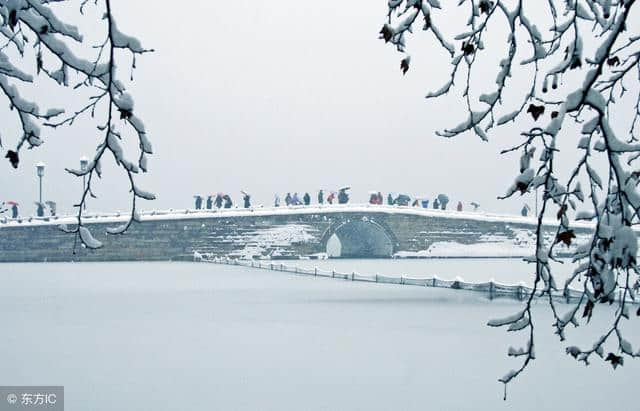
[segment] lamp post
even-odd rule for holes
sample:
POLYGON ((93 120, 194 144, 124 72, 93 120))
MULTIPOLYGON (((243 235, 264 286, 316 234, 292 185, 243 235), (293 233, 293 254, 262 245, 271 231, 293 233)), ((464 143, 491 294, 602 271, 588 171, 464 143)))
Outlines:
MULTIPOLYGON (((88 159, 84 156, 80 158, 80 167, 82 172, 86 172, 88 165, 88 159)), ((87 175, 83 174, 83 187, 82 192, 83 196, 86 189, 86 176, 87 175)), ((85 199, 83 207, 86 212, 86 199, 85 199)))
POLYGON ((39 178, 39 203, 43 204, 42 203, 42 179, 44 175, 45 165, 43 162, 40 162, 36 164, 37 174, 39 178))

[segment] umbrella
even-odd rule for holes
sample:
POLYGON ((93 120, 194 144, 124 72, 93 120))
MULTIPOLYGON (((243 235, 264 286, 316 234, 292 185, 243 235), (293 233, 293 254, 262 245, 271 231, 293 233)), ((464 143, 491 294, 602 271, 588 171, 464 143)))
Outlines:
POLYGON ((443 194, 439 194, 438 197, 439 202, 442 203, 448 203, 449 201, 449 197, 447 195, 443 194))
POLYGON ((352 188, 348 186, 347 187, 343 187, 338 190, 340 191, 344 191, 349 190, 352 188))
POLYGON ((12 206, 15 206, 13 205, 17 206, 20 204, 14 201, 7 201, 5 204, 12 206))
POLYGON ((399 194, 397 198, 396 199, 396 203, 398 203, 400 205, 408 205, 409 201, 410 203, 410 198, 408 195, 404 194, 399 194))

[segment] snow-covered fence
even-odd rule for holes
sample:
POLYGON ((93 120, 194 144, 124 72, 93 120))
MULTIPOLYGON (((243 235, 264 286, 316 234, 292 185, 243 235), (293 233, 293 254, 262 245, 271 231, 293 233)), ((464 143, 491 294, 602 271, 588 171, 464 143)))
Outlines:
MULTIPOLYGON (((484 283, 469 283, 458 277, 452 280, 443 280, 436 276, 423 278, 406 276, 394 277, 377 274, 373 275, 363 274, 355 272, 339 272, 335 270, 326 270, 318 268, 307 268, 271 261, 249 260, 243 260, 226 257, 220 257, 210 256, 194 252, 194 261, 225 265, 231 265, 257 269, 286 272, 295 274, 339 279, 351 281, 404 285, 465 290, 486 293, 490 299, 502 297, 508 297, 520 300, 524 299, 531 293, 532 289, 523 283, 516 285, 510 285, 498 283, 492 280, 484 283)), ((569 302, 576 301, 582 298, 582 291, 573 289, 569 289, 567 294, 561 291, 551 292, 554 300, 569 302)))

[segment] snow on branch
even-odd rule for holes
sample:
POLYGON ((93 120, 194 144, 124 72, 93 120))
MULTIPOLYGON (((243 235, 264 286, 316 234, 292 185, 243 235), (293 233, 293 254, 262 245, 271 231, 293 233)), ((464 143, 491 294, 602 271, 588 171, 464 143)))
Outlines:
POLYGON ((623 323, 630 319, 629 306, 640 287, 640 272, 637 265, 638 239, 632 227, 640 224, 640 170, 636 169, 640 153, 640 35, 637 17, 640 10, 636 0, 552 0, 530 4, 520 0, 461 0, 457 2, 441 2, 433 0, 389 0, 387 17, 379 36, 402 54, 401 67, 404 74, 410 70, 406 42, 410 36, 418 37, 417 27, 434 35, 434 43, 450 56, 451 69, 440 88, 427 94, 428 99, 459 92, 465 107, 458 124, 437 133, 448 138, 471 132, 486 141, 492 128, 515 124, 521 128, 521 141, 501 153, 520 153, 513 182, 502 198, 527 194, 539 188, 543 189, 543 200, 537 219, 536 248, 527 262, 536 266, 534 287, 522 310, 508 317, 490 321, 489 326, 507 326, 509 331, 524 332, 529 336, 524 347, 510 349, 508 355, 522 359, 521 366, 498 379, 506 385, 523 372, 535 357, 533 297, 546 297, 553 314, 555 332, 563 342, 569 327, 588 324, 593 312, 603 304, 617 304, 610 326, 598 340, 587 348, 567 346, 566 353, 587 365, 593 353, 616 368, 623 365, 625 357, 639 356, 623 335, 623 323), (559 288, 550 263, 558 261, 556 249, 571 246, 576 237, 569 218, 573 212, 576 219, 593 221, 595 228, 591 241, 574 248, 573 262, 578 266, 570 279, 559 288), (551 297, 552 291, 563 289, 565 293, 578 281, 583 295, 564 315, 551 297), (487 81, 486 72, 477 67, 480 60, 489 60, 496 69, 495 81, 487 81), (579 153, 575 162, 559 161, 558 153, 567 147, 579 153), (558 220, 552 233, 541 224, 550 213, 558 220), (523 92, 507 100, 504 93, 511 84, 523 92), (500 39, 496 27, 508 27, 506 38, 500 39), (551 244, 545 243, 544 236, 552 234, 555 240, 551 244), (450 17, 455 15, 464 16, 458 25, 450 17), (631 112, 629 124, 619 113, 631 112), (436 27, 448 29, 445 34, 436 27))
POLYGON ((94 197, 92 190, 93 176, 102 177, 101 162, 108 151, 112 154, 116 163, 129 178, 132 206, 129 223, 108 231, 112 234, 124 234, 136 217, 136 199, 154 200, 156 195, 135 187, 134 174, 148 171, 148 157, 153 151, 143 122, 134 110, 134 99, 125 89, 124 83, 117 78, 116 67, 123 51, 132 54, 131 70, 135 68, 135 57, 154 50, 144 48, 138 39, 119 30, 109 0, 81 1, 78 18, 85 18, 85 9, 88 5, 95 6, 102 17, 95 25, 102 28, 102 37, 97 44, 92 44, 80 31, 77 26, 62 19, 56 7, 68 1, 34 0, 0 0, 0 38, 5 40, 0 46, 0 91, 15 112, 22 131, 16 139, 15 149, 8 150, 5 155, 15 169, 19 167, 21 150, 26 144, 28 148, 38 147, 45 141, 41 127, 54 128, 73 125, 79 117, 86 115, 97 119, 97 134, 99 141, 95 155, 89 162, 86 169, 81 170, 66 168, 67 172, 75 176, 87 178, 88 183, 78 204, 77 226, 67 230, 76 235, 83 245, 90 249, 100 248, 102 244, 94 238, 83 223, 83 209, 88 196, 94 197), (78 108, 52 109, 42 112, 37 103, 23 99, 19 84, 34 82, 37 77, 48 77, 62 87, 70 87, 79 94, 79 89, 88 89, 92 95, 78 108), (121 142, 125 137, 128 129, 138 140, 139 152, 136 163, 129 160, 121 142), (25 52, 25 43, 33 45, 35 53, 35 64, 25 52), (92 58, 85 58, 76 53, 77 45, 92 58), (31 73, 22 67, 35 68, 31 73))

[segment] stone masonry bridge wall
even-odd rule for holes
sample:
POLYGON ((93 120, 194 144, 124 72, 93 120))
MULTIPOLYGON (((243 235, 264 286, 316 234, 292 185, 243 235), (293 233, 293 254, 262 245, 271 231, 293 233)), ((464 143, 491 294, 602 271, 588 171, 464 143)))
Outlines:
MULTIPOLYGON (((125 235, 106 235, 106 228, 116 226, 123 221, 124 217, 105 216, 85 219, 95 238, 105 245, 99 250, 88 250, 75 243, 74 235, 65 233, 58 228, 62 224, 74 225, 74 218, 64 218, 48 221, 0 221, 0 262, 175 260, 192 259, 194 252, 243 258, 304 258, 326 252, 329 239, 335 234, 342 243, 343 257, 454 257, 518 257, 532 254, 534 242, 532 219, 517 217, 381 206, 351 206, 338 206, 220 211, 186 211, 181 212, 144 214, 140 223, 135 223, 125 235)), ((588 232, 588 227, 577 229, 579 239, 588 232)))

